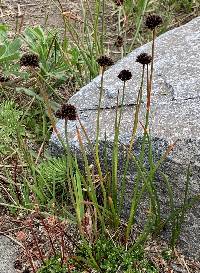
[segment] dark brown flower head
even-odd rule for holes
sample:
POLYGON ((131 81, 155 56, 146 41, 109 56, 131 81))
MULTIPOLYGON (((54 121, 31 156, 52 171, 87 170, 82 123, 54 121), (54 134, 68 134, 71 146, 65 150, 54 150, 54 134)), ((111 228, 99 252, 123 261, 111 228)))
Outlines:
POLYGON ((115 46, 119 48, 123 46, 123 38, 120 36, 118 36, 115 42, 115 46))
POLYGON ((162 19, 159 15, 154 14, 150 14, 152 15, 147 16, 145 23, 146 27, 150 29, 151 30, 153 30, 157 27, 162 24, 163 20, 162 19))
POLYGON ((128 70, 123 70, 119 73, 118 78, 124 82, 130 80, 132 77, 132 73, 128 70))
POLYGON ((112 66, 114 63, 112 59, 109 57, 104 55, 100 57, 97 59, 97 62, 101 67, 112 66))
POLYGON ((20 61, 20 65, 23 66, 28 66, 32 67, 36 68, 34 67, 39 67, 39 59, 38 55, 30 53, 26 53, 21 57, 20 61))
POLYGON ((55 116, 58 118, 65 119, 65 118, 69 120, 76 120, 77 116, 77 114, 76 107, 70 104, 63 104, 59 110, 57 110, 56 114, 55 112, 55 116))
POLYGON ((137 56, 136 61, 137 62, 141 63, 143 65, 147 65, 151 63, 152 59, 152 57, 146 53, 141 53, 141 54, 137 56))
POLYGON ((0 83, 7 82, 9 81, 9 78, 2 75, 0 75, 0 83))
POLYGON ((124 2, 124 0, 114 0, 115 4, 118 6, 122 6, 124 2))

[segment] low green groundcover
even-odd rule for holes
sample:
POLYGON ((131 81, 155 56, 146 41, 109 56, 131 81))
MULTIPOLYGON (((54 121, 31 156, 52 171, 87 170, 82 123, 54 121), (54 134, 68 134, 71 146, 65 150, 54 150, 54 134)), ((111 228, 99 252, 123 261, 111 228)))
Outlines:
POLYGON ((91 272, 91 268, 93 272, 116 273, 116 272, 137 273, 157 273, 159 272, 151 262, 151 261, 145 258, 143 245, 135 250, 130 250, 126 251, 124 246, 117 244, 113 243, 112 240, 104 239, 98 239, 95 244, 91 245, 90 249, 83 244, 80 247, 76 254, 76 258, 68 260, 68 265, 61 265, 61 261, 60 257, 54 257, 50 259, 46 262, 46 266, 44 266, 40 269, 38 273, 64 273, 68 272, 75 273, 91 272))

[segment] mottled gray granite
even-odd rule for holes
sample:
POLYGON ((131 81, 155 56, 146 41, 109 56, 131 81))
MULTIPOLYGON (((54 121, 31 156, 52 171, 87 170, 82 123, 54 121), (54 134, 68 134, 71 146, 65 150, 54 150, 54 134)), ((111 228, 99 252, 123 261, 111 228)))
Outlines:
POLYGON ((4 236, 0 236, 0 272, 3 273, 16 273, 16 271, 14 268, 14 263, 17 257, 18 249, 14 243, 8 238, 4 236))
MULTIPOLYGON (((199 56, 200 44, 200 16, 187 24, 169 31, 164 34, 159 36, 156 42, 154 90, 154 103, 157 104, 157 100, 167 103, 167 101, 174 100, 193 99, 200 96, 200 80, 199 76, 200 72, 200 60, 199 56)), ((117 91, 122 89, 122 83, 117 77, 118 73, 123 69, 129 69, 133 74, 133 79, 128 82, 125 101, 126 104, 131 104, 135 102, 140 82, 142 66, 135 62, 137 55, 142 52, 146 52, 151 53, 151 43, 148 43, 135 50, 108 70, 105 76, 105 96, 102 105, 109 107, 116 104, 117 91)), ((96 109, 98 104, 98 99, 100 83, 100 77, 98 77, 82 89, 70 99, 70 102, 76 105, 78 109, 96 109)))
MULTIPOLYGON (((155 66, 152 101, 150 125, 154 151, 160 155, 165 151, 169 144, 177 140, 178 141, 174 150, 168 157, 163 167, 163 171, 170 177, 174 190, 174 194, 178 205, 180 205, 184 192, 184 182, 186 178, 186 170, 189 163, 191 164, 190 196, 200 194, 200 100, 200 16, 185 25, 167 32, 157 38, 156 43, 155 66)), ((105 72, 104 91, 104 95, 102 103, 100 140, 103 141, 106 133, 108 142, 112 144, 113 138, 115 111, 113 108, 116 104, 118 90, 122 93, 122 83, 117 77, 118 73, 123 69, 128 69, 132 72, 133 77, 127 84, 125 100, 120 133, 120 143, 122 146, 128 144, 130 139, 133 122, 133 116, 138 89, 139 89, 142 69, 141 65, 135 62, 137 55, 142 52, 150 52, 151 48, 151 43, 149 43, 135 50, 112 67, 105 72)), ((97 107, 98 103, 100 83, 100 77, 98 77, 82 89, 70 99, 70 103, 76 105, 79 112, 79 116, 93 142, 95 140, 97 107)), ((191 209, 186 219, 179 243, 184 253, 199 260, 200 260, 200 204, 198 203, 195 208, 191 209)), ((69 121, 68 128, 68 135, 71 145, 79 148, 76 133, 76 126, 79 126, 78 121, 69 121)), ((62 148, 55 133, 53 133, 50 141, 50 145, 52 154, 57 155, 62 154, 62 148)), ((160 187, 161 201, 163 201, 163 211, 165 211, 167 202, 166 188, 163 183, 158 183, 160 187)), ((144 94, 140 117, 140 121, 144 123, 146 97, 144 94)), ((134 170, 130 169, 129 174, 127 193, 131 189, 134 175, 134 170)), ((57 127, 62 137, 64 138, 64 124, 62 120, 58 120, 57 127)), ((142 131, 141 126, 139 127, 137 138, 141 137, 142 131)), ((128 212, 131 203, 127 201, 125 208, 128 212)), ((130 200, 130 195, 128 194, 127 200, 130 200)))

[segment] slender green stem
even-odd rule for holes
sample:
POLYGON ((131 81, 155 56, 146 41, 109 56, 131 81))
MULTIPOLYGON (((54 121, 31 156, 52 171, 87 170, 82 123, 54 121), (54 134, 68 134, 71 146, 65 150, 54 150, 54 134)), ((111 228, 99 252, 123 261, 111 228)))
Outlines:
POLYGON ((99 101, 97 115, 97 121, 96 134, 95 151, 96 162, 98 171, 98 173, 100 180, 102 192, 103 194, 104 206, 106 209, 107 200, 106 196, 106 192, 103 180, 103 176, 101 168, 100 160, 99 155, 99 144, 100 126, 100 122, 101 104, 103 96, 103 85, 104 77, 105 67, 102 67, 101 83, 100 90, 99 101))
POLYGON ((124 197, 125 191, 126 181, 126 177, 130 160, 134 142, 135 136, 137 131, 139 116, 140 109, 142 100, 142 96, 144 79, 144 75, 145 67, 143 66, 141 83, 137 98, 137 100, 136 109, 134 113, 134 120, 132 133, 129 147, 123 173, 123 177, 121 186, 120 199, 119 208, 119 212, 121 212, 123 204, 124 197))
MULTIPOLYGON (((77 127, 77 134, 80 147, 83 157, 85 165, 85 171, 87 175, 87 179, 86 184, 84 180, 84 186, 86 187, 88 191, 88 195, 89 195, 92 201, 93 202, 99 216, 100 221, 102 226, 103 231, 105 231, 105 225, 104 221, 105 213, 105 206, 104 208, 102 216, 99 209, 99 207, 96 194, 95 188, 94 186, 94 182, 92 181, 91 174, 90 170, 86 153, 81 136, 79 129, 77 127), (88 185, 87 183, 88 181, 88 185)), ((104 190, 103 193, 104 195, 104 190)))
POLYGON ((47 92, 46 92, 44 87, 42 83, 41 84, 41 79, 43 80, 41 75, 40 74, 36 72, 38 82, 40 86, 40 90, 39 88, 42 97, 43 97, 45 104, 45 105, 47 109, 48 116, 50 120, 52 127, 58 138, 58 139, 62 145, 63 148, 66 153, 67 149, 66 145, 57 129, 55 120, 54 116, 52 112, 51 106, 47 92))
POLYGON ((150 108, 150 104, 151 100, 150 102, 151 87, 151 83, 149 79, 149 68, 147 64, 147 100, 146 113, 146 117, 145 122, 144 133, 146 137, 146 133, 148 129, 149 121, 150 108))
POLYGON ((132 158, 135 163, 138 173, 138 177, 136 177, 135 183, 134 196, 132 199, 130 214, 127 227, 126 234, 126 239, 128 240, 132 225, 133 224, 137 208, 142 196, 146 189, 147 189, 150 196, 150 200, 155 212, 156 207, 156 203, 155 196, 152 186, 151 181, 155 174, 166 158, 172 150, 175 144, 171 144, 166 151, 160 159, 155 165, 153 169, 148 172, 147 171, 139 159, 138 161, 134 155, 132 155, 132 158), (139 192, 139 179, 143 180, 144 183, 142 187, 139 192))
POLYGON ((120 109, 120 111, 118 123, 118 134, 119 132, 121 122, 123 109, 125 96, 126 80, 125 82, 124 80, 123 84, 122 99, 120 109))
POLYGON ((142 12, 141 12, 139 20, 137 26, 135 34, 132 40, 131 46, 129 48, 129 52, 131 52, 135 43, 135 42, 137 38, 142 24, 143 18, 144 15, 148 5, 149 0, 145 0, 143 5, 142 12))
POLYGON ((127 13, 126 12, 123 6, 122 5, 122 9, 124 18, 124 27, 123 25, 124 30, 122 31, 123 35, 123 39, 122 54, 121 52, 122 56, 122 57, 126 56, 127 52, 127 34, 128 20, 129 16, 125 14, 127 13))
POLYGON ((104 52, 104 45, 105 31, 105 0, 102 0, 102 26, 101 41, 101 53, 103 56, 104 52))
POLYGON ((100 55, 101 51, 100 44, 98 37, 98 25, 100 10, 100 0, 96 0, 95 3, 95 14, 96 14, 94 22, 94 42, 97 47, 98 52, 100 55))
POLYGON ((68 120, 66 117, 64 120, 65 126, 64 124, 65 128, 65 139, 66 143, 68 143, 68 139, 67 130, 67 126, 68 120))
POLYGON ((155 51, 155 46, 156 32, 156 28, 153 30, 152 37, 153 35, 152 39, 153 37, 152 42, 152 59, 151 66, 150 81, 150 90, 152 90, 153 78, 154 67, 155 51))
MULTIPOLYGON (((119 96, 119 94, 118 92, 117 101, 116 113, 115 124, 115 129, 114 142, 112 158, 112 195, 115 211, 118 211, 117 204, 118 199, 117 201, 118 191, 118 143, 119 139, 120 127, 122 116, 124 102, 125 94, 126 81, 124 81, 123 85, 122 98, 121 105, 119 113, 119 119, 118 116, 119 96)), ((117 213, 113 214, 116 215, 116 214, 117 213)))
MULTIPOLYGON (((104 76, 105 68, 103 67, 102 66, 101 82, 100 91, 98 107, 97 118, 96 135, 95 149, 97 162, 98 162, 98 169, 100 169, 99 150, 99 143, 100 127, 100 120, 101 108, 101 104, 103 96, 103 86, 104 76)), ((100 171, 101 177, 100 177, 102 180, 102 174, 100 171)))
POLYGON ((140 159, 143 160, 145 149, 145 145, 147 133, 149 122, 150 111, 151 101, 152 86, 153 82, 153 74, 154 66, 155 48, 155 43, 156 33, 156 29, 154 29, 153 32, 152 50, 152 57, 151 68, 150 77, 149 74, 149 68, 147 64, 147 102, 146 117, 145 121, 144 134, 142 144, 142 148, 141 152, 140 159))
MULTIPOLYGON (((144 186, 147 190, 150 196, 150 201, 153 203, 154 198, 153 191, 149 182, 149 177, 146 177, 146 172, 145 174, 144 168, 140 161, 135 158, 137 157, 133 156, 132 157, 134 162, 138 173, 138 175, 144 183, 143 188, 144 186)), ((128 241, 131 230, 131 229, 133 222, 133 217, 135 214, 135 208, 138 207, 134 205, 137 204, 138 204, 138 200, 139 199, 137 199, 133 198, 132 207, 130 212, 130 216, 128 220, 128 223, 126 231, 126 241, 128 241), (136 199, 137 200, 137 202, 135 203, 136 199)), ((137 198, 137 196, 135 197, 137 198)))
MULTIPOLYGON (((57 1, 59 5, 63 20, 64 24, 64 37, 67 37, 67 31, 66 20, 64 14, 64 9, 60 0, 57 0, 57 1)), ((52 1, 56 2, 54 0, 52 1)))

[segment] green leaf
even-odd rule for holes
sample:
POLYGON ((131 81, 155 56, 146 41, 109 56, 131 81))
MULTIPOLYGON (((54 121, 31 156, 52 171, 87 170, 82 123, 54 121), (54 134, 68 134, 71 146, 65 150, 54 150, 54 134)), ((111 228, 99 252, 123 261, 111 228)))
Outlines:
POLYGON ((13 54, 0 57, 0 62, 4 62, 11 61, 15 60, 19 58, 19 53, 15 53, 13 54))
MULTIPOLYGON (((22 92, 29 96, 34 97, 36 97, 36 99, 42 102, 44 102, 44 99, 39 95, 32 89, 25 88, 21 87, 17 88, 16 87, 16 92, 22 93, 20 92, 22 92)), ((53 110, 55 110, 59 108, 59 104, 53 101, 50 102, 52 103, 50 103, 53 110)))
POLYGON ((21 44, 21 39, 17 38, 19 39, 16 39, 8 45, 7 51, 9 55, 14 53, 20 49, 22 42, 21 44))
POLYGON ((39 38, 43 40, 44 42, 45 38, 45 34, 42 28, 40 27, 42 26, 37 26, 39 27, 35 27, 33 31, 34 31, 34 32, 37 36, 39 38))

